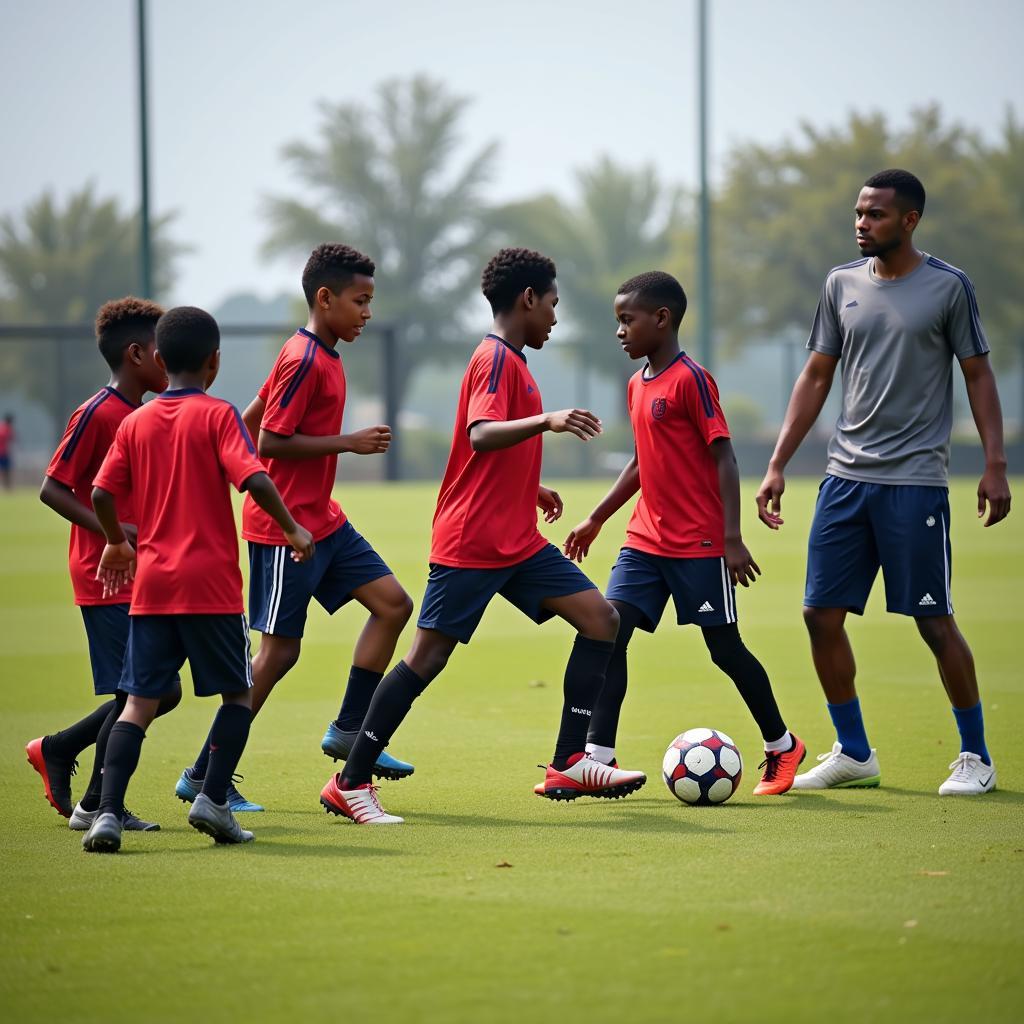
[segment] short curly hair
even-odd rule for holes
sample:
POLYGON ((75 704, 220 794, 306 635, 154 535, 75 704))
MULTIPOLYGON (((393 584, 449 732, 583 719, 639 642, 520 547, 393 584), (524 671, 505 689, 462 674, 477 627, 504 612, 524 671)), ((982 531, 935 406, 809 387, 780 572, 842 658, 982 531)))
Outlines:
POLYGON ((506 248, 499 251, 485 266, 481 279, 482 291, 495 314, 509 311, 526 288, 532 288, 539 295, 543 295, 552 288, 556 275, 556 267, 552 260, 538 252, 523 248, 506 248))
POLYGON ((154 339, 156 323, 163 314, 165 309, 154 302, 133 296, 128 296, 120 299, 109 301, 99 308, 95 320, 95 331, 98 347, 104 359, 113 370, 120 369, 125 352, 131 343, 136 342, 148 344, 154 339))
POLYGON ((622 283, 617 290, 617 295, 634 295, 643 306, 652 312, 662 307, 667 308, 671 315, 673 328, 678 330, 687 309, 687 299, 684 289, 678 280, 670 274, 660 271, 649 271, 635 276, 622 283))
POLYGON ((337 243, 324 243, 314 249, 306 262, 302 276, 302 285, 308 306, 312 309, 318 289, 326 286, 335 296, 349 285, 356 275, 374 276, 376 263, 369 257, 348 245, 337 243))
POLYGON ((220 346, 219 328, 215 319, 208 312, 196 307, 182 306, 170 309, 161 317, 156 329, 156 339, 157 349, 163 359, 169 373, 195 373, 202 369, 204 363, 220 346))
POLYGON ((922 182, 911 172, 897 168, 891 168, 873 174, 864 182, 864 186, 879 189, 892 188, 899 204, 905 213, 914 210, 922 217, 925 205, 926 195, 922 182))

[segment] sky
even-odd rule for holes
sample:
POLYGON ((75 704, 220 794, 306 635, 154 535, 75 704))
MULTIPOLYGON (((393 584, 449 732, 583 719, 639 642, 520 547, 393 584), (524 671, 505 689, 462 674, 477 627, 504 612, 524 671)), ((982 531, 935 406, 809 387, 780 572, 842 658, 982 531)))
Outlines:
MULTIPOLYGON (((249 0, 245 4, 195 0, 149 0, 152 210, 175 213, 172 237, 189 246, 170 300, 215 308, 226 295, 246 290, 264 296, 297 290, 297 261, 265 256, 262 205, 268 195, 302 198, 301 187, 280 155, 287 142, 317 140, 320 102, 361 102, 385 80, 426 72, 471 101, 464 120, 463 157, 497 139, 501 157, 487 194, 497 202, 549 191, 572 197, 575 169, 606 153, 627 164, 653 163, 663 179, 693 186, 697 179, 696 3, 691 0, 522 0, 514 5, 465 0, 393 0, 377 5, 336 0, 249 0)), ((1024 4, 1017 0, 912 0, 872 5, 826 0, 710 0, 710 107, 712 175, 731 145, 745 141, 775 143, 798 134, 801 121, 820 127, 841 123, 850 111, 885 111, 898 126, 907 124, 913 108, 937 101, 948 116, 994 136, 1010 104, 1024 114, 1024 79, 1018 49, 1024 34, 1024 4)), ((7 1, 0 6, 0 214, 15 214, 47 188, 62 197, 91 180, 100 196, 116 196, 126 210, 138 203, 135 0, 40 0, 32 4, 7 1)))

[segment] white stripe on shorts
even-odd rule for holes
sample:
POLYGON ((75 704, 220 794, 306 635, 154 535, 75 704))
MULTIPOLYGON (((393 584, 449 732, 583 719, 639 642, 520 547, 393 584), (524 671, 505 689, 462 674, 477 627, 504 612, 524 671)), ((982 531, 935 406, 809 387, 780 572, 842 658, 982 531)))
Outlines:
POLYGON ((730 584, 729 575, 724 557, 721 557, 720 564, 723 586, 723 607, 725 611, 727 623, 731 623, 736 621, 735 610, 732 588, 730 584))
POLYGON ((267 633, 273 634, 282 597, 285 554, 286 548, 282 547, 276 547, 274 552, 273 577, 268 613, 267 633))
POLYGON ((241 614, 243 633, 245 640, 245 673, 248 687, 252 689, 253 683, 251 665, 251 643, 249 626, 245 614, 241 614))
POLYGON ((942 527, 942 531, 941 540, 943 553, 945 589, 947 613, 953 615, 953 609, 951 599, 951 583, 948 553, 948 537, 944 514, 940 514, 940 519, 942 527))

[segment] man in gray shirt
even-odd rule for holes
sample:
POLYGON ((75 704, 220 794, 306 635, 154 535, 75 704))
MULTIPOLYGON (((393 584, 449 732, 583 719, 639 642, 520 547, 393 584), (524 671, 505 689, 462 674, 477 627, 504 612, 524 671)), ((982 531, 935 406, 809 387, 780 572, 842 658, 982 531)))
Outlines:
POLYGON ((785 467, 815 421, 829 393, 837 364, 842 360, 842 410, 828 448, 828 465, 810 533, 804 611, 815 665, 838 738, 830 753, 819 756, 819 765, 795 779, 793 790, 877 786, 881 780, 878 757, 868 742, 855 687, 855 663, 844 623, 848 612, 862 614, 879 567, 883 571, 888 611, 914 617, 920 634, 934 654, 961 735, 961 752, 939 794, 980 794, 995 788, 996 772, 985 744, 982 710, 971 651, 955 623, 950 593, 948 461, 953 412, 952 361, 959 360, 987 464, 978 489, 978 515, 988 508, 987 527, 1006 517, 1010 506, 999 399, 973 287, 964 272, 914 248, 912 234, 924 210, 925 190, 915 175, 894 168, 870 177, 858 196, 855 226, 862 258, 834 269, 826 277, 808 344, 811 354, 795 385, 771 463, 757 496, 760 519, 772 529, 780 528, 785 467))

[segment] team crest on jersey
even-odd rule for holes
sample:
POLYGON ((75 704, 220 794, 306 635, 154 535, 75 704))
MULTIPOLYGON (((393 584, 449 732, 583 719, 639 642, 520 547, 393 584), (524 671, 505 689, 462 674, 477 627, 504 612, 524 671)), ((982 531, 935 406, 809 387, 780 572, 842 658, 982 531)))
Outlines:
POLYGON ((654 419, 659 420, 665 416, 667 409, 667 399, 663 397, 652 399, 651 408, 651 412, 654 419))

